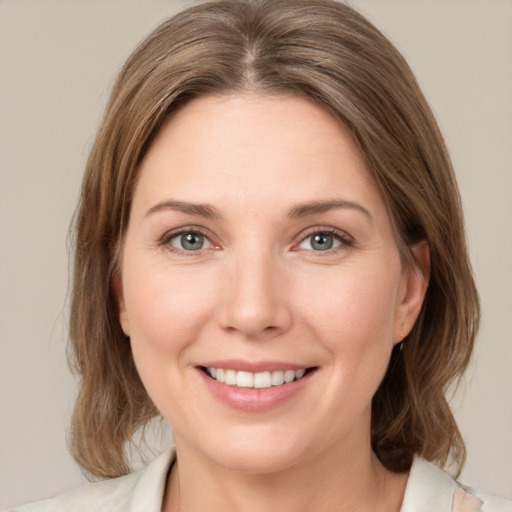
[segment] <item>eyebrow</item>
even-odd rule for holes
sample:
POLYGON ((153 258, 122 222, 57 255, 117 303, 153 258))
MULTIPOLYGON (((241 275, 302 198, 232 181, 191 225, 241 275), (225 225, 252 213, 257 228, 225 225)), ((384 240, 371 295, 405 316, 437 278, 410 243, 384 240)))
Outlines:
POLYGON ((336 199, 337 200, 320 201, 302 204, 297 206, 290 210, 288 214, 289 218, 301 218, 326 212, 335 209, 353 209, 362 213, 367 217, 370 222, 373 222, 373 218, 369 211, 359 203, 351 201, 336 199))
MULTIPOLYGON (((288 217, 293 219, 305 217, 326 212, 335 209, 353 209, 362 213, 367 217, 370 222, 373 222, 373 218, 368 210, 358 203, 352 201, 337 199, 338 200, 318 201, 301 204, 294 207, 288 212, 288 217)), ((213 219, 222 219, 221 212, 211 205, 198 203, 191 203, 183 201, 168 200, 159 203, 150 208, 145 215, 146 217, 157 212, 168 209, 178 211, 186 214, 213 219)))
POLYGON ((219 219, 222 217, 219 211, 212 206, 205 204, 198 204, 181 201, 170 200, 164 201, 155 205, 148 210, 145 215, 146 217, 152 214, 160 211, 169 209, 182 212, 183 213, 191 215, 214 219, 219 219))

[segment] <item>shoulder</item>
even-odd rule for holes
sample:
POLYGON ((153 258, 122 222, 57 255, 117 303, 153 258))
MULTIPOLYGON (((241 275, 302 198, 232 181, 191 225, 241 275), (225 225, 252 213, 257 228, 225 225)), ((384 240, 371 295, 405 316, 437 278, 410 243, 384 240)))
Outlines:
POLYGON ((107 510, 111 511, 126 510, 126 505, 136 486, 139 479, 139 472, 110 480, 91 483, 61 494, 53 498, 43 500, 10 509, 8 512, 57 512, 69 510, 84 512, 92 509, 99 511, 107 510))
POLYGON ((174 450, 169 450, 158 457, 144 469, 122 477, 88 484, 50 499, 39 501, 10 509, 5 512, 70 512, 124 512, 144 510, 146 512, 160 512, 163 494, 169 468, 174 459, 174 450))
MULTIPOLYGON (((481 509, 474 509, 483 512, 512 512, 512 500, 496 496, 479 489, 468 487, 461 485, 460 490, 461 494, 464 494, 465 500, 469 501, 474 499, 479 501, 481 505, 481 509)), ((473 510, 468 508, 459 507, 460 511, 463 512, 473 510)), ((458 511, 454 506, 454 512, 458 511)))
POLYGON ((512 512, 512 501, 504 498, 499 498, 488 493, 463 486, 439 468, 421 458, 416 457, 412 467, 407 485, 401 512, 430 512, 434 510, 438 512, 512 512))

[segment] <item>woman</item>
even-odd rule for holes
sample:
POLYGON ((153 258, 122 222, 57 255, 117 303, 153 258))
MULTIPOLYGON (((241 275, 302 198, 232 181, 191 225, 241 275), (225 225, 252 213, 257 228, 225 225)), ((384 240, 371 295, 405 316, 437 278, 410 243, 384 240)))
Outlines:
POLYGON ((380 510, 387 511, 510 510, 510 502, 465 489, 431 464, 463 466, 464 445, 443 392, 467 367, 478 322, 478 302, 467 256, 459 198, 449 159, 435 121, 407 65, 385 37, 347 6, 326 1, 274 2, 229 1, 195 6, 163 24, 131 56, 117 80, 87 166, 76 222, 75 266, 71 318, 74 363, 82 382, 72 422, 72 449, 77 462, 92 475, 115 478, 27 508, 31 510, 270 510, 380 510), (172 425, 177 450, 164 454, 142 472, 114 479, 129 472, 125 449, 133 434, 159 413, 172 425))

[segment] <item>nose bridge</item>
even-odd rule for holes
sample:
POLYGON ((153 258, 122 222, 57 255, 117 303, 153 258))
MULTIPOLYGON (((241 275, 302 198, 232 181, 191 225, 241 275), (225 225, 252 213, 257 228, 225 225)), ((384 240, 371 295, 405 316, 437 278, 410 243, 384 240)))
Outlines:
POLYGON ((289 326, 291 319, 291 314, 283 285, 285 280, 284 271, 277 257, 270 248, 261 247, 256 244, 247 243, 233 254, 223 287, 223 298, 221 302, 221 322, 224 328, 241 333, 247 337, 253 338, 274 333, 285 331, 289 326))

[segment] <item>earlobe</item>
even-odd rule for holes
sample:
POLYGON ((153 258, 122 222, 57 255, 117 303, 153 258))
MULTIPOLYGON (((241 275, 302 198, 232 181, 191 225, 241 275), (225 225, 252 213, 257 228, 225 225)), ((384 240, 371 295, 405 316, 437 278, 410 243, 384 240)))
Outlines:
POLYGON ((399 295, 395 323, 395 330, 393 340, 395 344, 401 342, 411 331, 418 317, 422 307, 428 287, 430 275, 430 249, 427 241, 423 240, 410 248, 412 255, 414 261, 406 266, 403 271, 401 287, 399 295))
POLYGON ((128 336, 130 335, 129 324, 124 297, 122 282, 122 279, 120 273, 116 273, 113 278, 112 283, 113 289, 117 304, 118 309, 119 321, 122 329, 124 333, 128 336))

